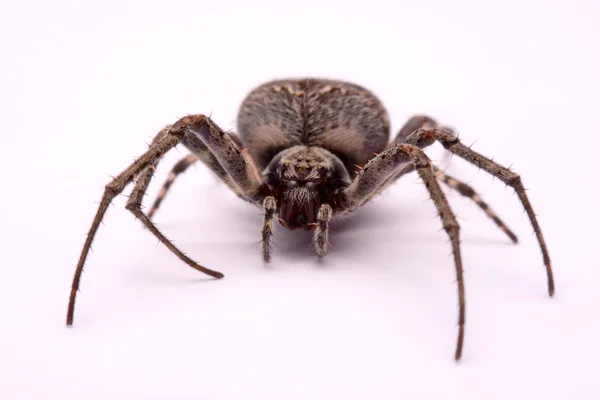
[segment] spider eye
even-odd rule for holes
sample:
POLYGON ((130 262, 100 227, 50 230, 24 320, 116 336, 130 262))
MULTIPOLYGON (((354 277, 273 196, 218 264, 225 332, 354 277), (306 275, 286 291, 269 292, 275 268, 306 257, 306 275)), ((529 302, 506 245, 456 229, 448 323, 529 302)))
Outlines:
POLYGON ((294 188, 298 186, 298 182, 296 181, 291 180, 287 180, 283 182, 285 183, 285 185, 289 188, 294 188))
POLYGON ((319 183, 310 181, 305 184, 305 187, 308 189, 315 189, 319 183))

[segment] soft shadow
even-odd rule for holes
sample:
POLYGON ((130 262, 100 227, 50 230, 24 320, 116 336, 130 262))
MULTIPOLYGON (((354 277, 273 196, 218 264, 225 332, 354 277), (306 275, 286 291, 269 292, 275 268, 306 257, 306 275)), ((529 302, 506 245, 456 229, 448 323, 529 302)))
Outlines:
MULTIPOLYGON (((173 236, 179 244, 188 249, 194 248, 194 253, 202 254, 202 248, 223 248, 223 253, 237 253, 248 254, 254 261, 262 263, 259 246, 260 234, 263 218, 261 209, 237 199, 223 189, 212 193, 201 200, 201 210, 192 207, 188 218, 175 220, 159 215, 156 220, 168 236, 173 236), (207 230, 211 234, 210 242, 206 241, 207 230)), ((400 199, 391 196, 379 197, 342 219, 331 221, 329 240, 331 244, 329 253, 347 256, 370 250, 375 243, 379 250, 383 246, 393 246, 397 249, 408 247, 417 243, 439 243, 445 239, 436 231, 429 233, 421 231, 416 233, 414 229, 424 222, 432 219, 431 211, 426 207, 415 207, 414 203, 407 204, 400 199)), ((272 268, 283 260, 297 259, 312 262, 320 266, 327 266, 327 257, 323 259, 317 257, 312 242, 313 232, 301 230, 290 231, 275 221, 274 234, 272 239, 273 263, 264 263, 265 268, 272 268)), ((504 246, 513 245, 512 241, 462 234, 462 244, 477 246, 500 245, 504 246)), ((223 261, 225 264, 230 257, 225 254, 223 261)), ((197 281, 183 278, 182 282, 192 282, 197 281)), ((197 279, 212 281, 210 277, 197 279)))
POLYGON ((216 282, 220 280, 209 276, 202 277, 203 273, 198 271, 199 278, 176 276, 169 274, 149 274, 151 273, 142 274, 138 277, 136 277, 136 281, 138 281, 154 285, 165 286, 171 286, 194 285, 205 282, 216 282))
POLYGON ((481 246, 493 245, 512 246, 518 246, 520 243, 515 243, 508 239, 495 239, 479 236, 468 236, 466 235, 461 238, 461 243, 465 244, 481 246))

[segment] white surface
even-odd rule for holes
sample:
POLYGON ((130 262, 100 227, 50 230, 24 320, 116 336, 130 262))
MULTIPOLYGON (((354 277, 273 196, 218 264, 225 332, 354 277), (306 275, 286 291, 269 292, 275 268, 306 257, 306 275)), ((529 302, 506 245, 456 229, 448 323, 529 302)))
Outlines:
MULTIPOLYGON (((141 399, 145 398, 252 399, 600 399, 599 291, 597 188, 599 53, 598 3, 593 1, 551 2, 401 2, 293 2, 170 2, 170 6, 116 1, 69 3, 68 1, 3 3, 0 8, 2 155, 0 294, 0 399, 141 399), (448 172, 474 185, 522 240, 514 247, 475 205, 453 193, 449 199, 460 217, 467 292, 467 321, 464 359, 457 366, 453 360, 457 313, 456 287, 450 247, 423 186, 411 175, 349 220, 333 227, 331 254, 321 264, 316 260, 307 235, 277 228, 274 262, 265 268, 258 253, 260 211, 239 201, 200 164, 178 179, 156 219, 163 231, 197 261, 227 274, 225 280, 213 281, 186 267, 125 211, 122 195, 114 202, 98 235, 84 273, 73 329, 63 325, 72 274, 104 185, 140 154, 159 128, 188 113, 210 113, 223 128, 233 128, 237 106, 250 88, 270 78, 313 75, 353 80, 376 91, 390 111, 394 133, 412 113, 427 113, 457 128, 466 143, 521 173, 549 245, 557 282, 557 298, 548 300, 540 252, 517 198, 498 181, 454 158, 448 172)), ((147 198, 152 200, 173 163, 187 151, 181 147, 163 161, 147 198)), ((438 149, 429 154, 442 160, 438 149)))

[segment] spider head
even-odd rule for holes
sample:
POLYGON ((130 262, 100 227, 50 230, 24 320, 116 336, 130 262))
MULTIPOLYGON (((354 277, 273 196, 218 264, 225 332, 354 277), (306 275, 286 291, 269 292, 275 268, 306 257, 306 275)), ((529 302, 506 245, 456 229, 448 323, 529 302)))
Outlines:
POLYGON ((319 147, 296 146, 279 152, 271 161, 264 172, 264 180, 277 200, 279 219, 280 223, 287 228, 293 230, 301 227, 305 229, 314 229, 321 203, 332 203, 335 192, 350 185, 349 174, 340 159, 327 150, 319 147))

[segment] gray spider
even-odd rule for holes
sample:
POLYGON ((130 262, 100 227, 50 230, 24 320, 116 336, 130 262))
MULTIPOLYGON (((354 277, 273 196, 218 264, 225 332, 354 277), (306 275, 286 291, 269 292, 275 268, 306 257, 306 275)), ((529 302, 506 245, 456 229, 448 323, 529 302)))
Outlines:
POLYGON ((163 235, 151 220, 175 178, 197 160, 202 161, 240 197, 265 209, 261 246, 263 258, 267 263, 271 258, 270 242, 275 214, 282 225, 289 229, 303 228, 314 231, 313 243, 319 257, 326 255, 328 244, 328 228, 330 220, 352 212, 409 172, 416 170, 426 185, 451 242, 458 284, 459 312, 459 328, 455 357, 457 361, 461 357, 464 337, 465 305, 463 271, 459 242, 459 225, 439 184, 439 180, 476 202, 515 243, 518 239, 471 188, 437 169, 422 149, 438 141, 448 150, 503 181, 515 190, 527 213, 540 245, 547 274, 549 296, 554 295, 554 283, 549 255, 542 233, 520 179, 519 175, 464 146, 451 129, 439 127, 433 119, 425 116, 412 117, 389 144, 389 116, 380 101, 369 91, 357 85, 346 82, 316 79, 274 80, 255 88, 242 103, 238 119, 238 135, 226 133, 205 115, 189 115, 160 131, 146 152, 107 185, 86 240, 74 275, 68 308, 67 325, 72 325, 76 297, 84 264, 96 232, 110 202, 131 182, 135 184, 126 206, 155 236, 183 261, 193 268, 216 278, 223 278, 222 273, 203 267, 185 255, 163 235), (141 209, 142 199, 159 161, 164 154, 181 142, 192 152, 176 164, 147 216, 141 209), (351 179, 349 171, 359 168, 356 178, 351 179))

